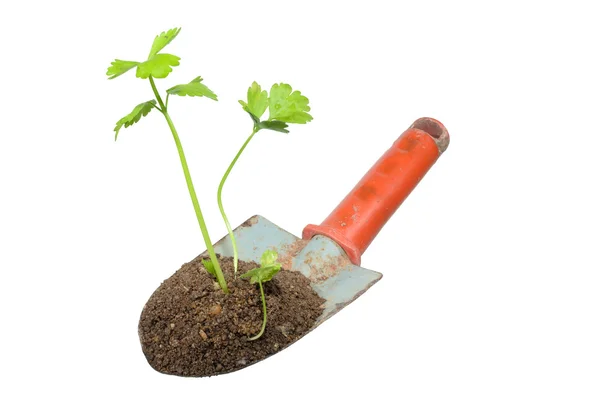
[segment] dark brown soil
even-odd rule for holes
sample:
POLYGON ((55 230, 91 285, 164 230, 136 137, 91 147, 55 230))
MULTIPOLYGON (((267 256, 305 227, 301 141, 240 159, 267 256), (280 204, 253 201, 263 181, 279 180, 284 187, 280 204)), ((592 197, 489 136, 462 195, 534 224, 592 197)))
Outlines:
MULTIPOLYGON (((262 305, 258 285, 239 279, 233 281, 233 267, 231 258, 222 258, 220 262, 230 289, 230 294, 224 294, 214 279, 204 268, 198 259, 184 265, 155 291, 146 304, 142 312, 139 324, 139 333, 142 349, 150 365, 159 372, 182 376, 211 376, 237 370, 261 360, 285 348, 308 332, 322 311, 323 300, 310 288, 308 279, 300 273, 282 270, 270 281, 263 285, 266 293, 268 320, 266 330, 260 339, 253 341, 247 339, 259 333, 262 322, 262 305)), ((239 275, 259 265, 240 261, 239 275)))

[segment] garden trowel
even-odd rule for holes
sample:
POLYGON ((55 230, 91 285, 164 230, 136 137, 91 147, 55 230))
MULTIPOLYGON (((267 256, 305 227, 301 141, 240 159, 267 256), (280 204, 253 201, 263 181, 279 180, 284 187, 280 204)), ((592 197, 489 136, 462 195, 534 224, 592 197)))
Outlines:
MULTIPOLYGON (((240 260, 259 262, 261 254, 267 249, 276 250, 284 268, 300 272, 310 279, 313 290, 325 300, 324 311, 315 323, 315 327, 356 299, 382 277, 381 273, 361 267, 361 256, 381 229, 449 145, 449 136, 445 127, 437 120, 430 118, 421 118, 416 121, 399 137, 325 220, 319 225, 310 224, 304 228, 301 238, 289 233, 263 217, 258 215, 252 217, 234 230, 240 260)), ((228 236, 215 244, 215 251, 223 256, 233 256, 231 241, 228 236)))

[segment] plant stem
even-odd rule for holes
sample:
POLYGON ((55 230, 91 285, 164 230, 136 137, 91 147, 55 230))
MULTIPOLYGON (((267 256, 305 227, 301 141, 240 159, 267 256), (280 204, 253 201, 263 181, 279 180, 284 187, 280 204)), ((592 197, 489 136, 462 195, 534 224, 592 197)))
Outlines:
POLYGON ((262 301, 263 311, 263 321, 261 329, 259 333, 255 336, 248 339, 249 340, 256 340, 262 336, 265 330, 267 321, 267 314, 266 301, 263 288, 262 283, 261 281, 258 281, 260 289, 262 301))
POLYGON ((234 279, 237 275, 238 263, 238 253, 237 246, 234 235, 233 231, 226 215, 224 209, 222 202, 222 190, 225 182, 238 159, 250 141, 253 137, 258 131, 258 127, 255 125, 252 134, 249 136, 240 149, 227 169, 219 185, 217 193, 217 198, 219 209, 227 229, 232 244, 234 259, 233 257, 234 267, 234 279))
POLYGON ((152 76, 149 76, 149 80, 154 94, 160 106, 160 108, 164 113, 166 110, 166 108, 164 104, 160 95, 159 94, 155 84, 152 76))
POLYGON ((149 78, 153 91, 160 106, 171 131, 176 144, 187 185, 196 215, 204 241, 215 270, 217 280, 221 288, 225 293, 229 293, 228 288, 214 250, 199 204, 191 177, 182 145, 174 125, 160 96, 156 88, 153 78, 150 76, 149 78))

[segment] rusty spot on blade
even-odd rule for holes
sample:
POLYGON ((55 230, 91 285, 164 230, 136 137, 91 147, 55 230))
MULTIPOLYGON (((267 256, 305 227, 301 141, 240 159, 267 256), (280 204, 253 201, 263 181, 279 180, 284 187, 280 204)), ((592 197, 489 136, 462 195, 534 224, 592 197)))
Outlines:
POLYGON ((347 257, 340 255, 334 256, 330 255, 322 256, 313 252, 311 252, 306 255, 305 261, 310 267, 310 272, 309 279, 313 282, 320 282, 336 275, 347 266, 352 265, 350 261, 347 257))
POLYGON ((307 240, 300 239, 295 242, 284 246, 280 249, 278 260, 279 262, 285 270, 291 270, 293 263, 294 258, 297 256, 300 251, 305 248, 309 241, 307 240))
POLYGON ((248 219, 239 226, 240 227, 250 227, 254 225, 258 222, 258 216, 256 215, 248 219))

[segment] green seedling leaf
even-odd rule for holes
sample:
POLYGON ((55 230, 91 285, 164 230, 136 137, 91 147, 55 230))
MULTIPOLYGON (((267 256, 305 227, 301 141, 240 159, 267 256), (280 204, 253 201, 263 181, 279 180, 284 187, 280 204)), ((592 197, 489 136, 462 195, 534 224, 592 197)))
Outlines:
POLYGON ((257 283, 260 279, 259 276, 259 272, 261 268, 255 268, 241 275, 240 278, 245 279, 250 279, 250 283, 255 284, 253 283, 257 283))
POLYGON ((266 90, 262 90, 260 85, 254 81, 249 88, 247 94, 247 103, 241 100, 238 102, 241 104, 245 111, 254 116, 253 119, 260 119, 266 110, 269 103, 268 98, 268 94, 266 90))
POLYGON ((203 79, 199 76, 187 84, 177 85, 167 90, 167 93, 173 95, 197 97, 201 97, 203 96, 217 101, 217 95, 201 82, 203 79))
POLYGON ((292 91, 292 87, 288 84, 282 83, 273 85, 270 91, 269 102, 269 120, 277 120, 288 123, 305 124, 313 119, 309 113, 310 109, 308 105, 309 101, 307 97, 303 96, 300 91, 292 91))
POLYGON ((272 250, 265 250, 260 259, 261 267, 266 267, 275 265, 277 260, 278 254, 276 251, 272 250))
POLYGON ((121 128, 124 127, 126 128, 138 122, 141 118, 146 116, 156 105, 156 100, 149 100, 151 101, 144 102, 136 106, 129 114, 122 118, 116 123, 116 127, 114 128, 115 134, 115 140, 117 140, 118 134, 121 128))
POLYGON ((251 113, 245 108, 245 102, 244 102, 240 100, 238 101, 244 108, 244 109, 253 121, 256 127, 258 124, 260 124, 260 119, 259 119, 251 113))
POLYGON ((140 64, 138 62, 132 61, 128 61, 116 59, 112 62, 110 68, 109 66, 106 73, 109 77, 109 79, 113 79, 125 73, 140 64))
POLYGON ((276 262, 278 255, 276 251, 272 250, 266 250, 262 255, 260 261, 261 267, 253 269, 247 272, 240 276, 241 278, 245 279, 249 278, 251 283, 264 282, 270 281, 281 269, 281 264, 276 262))
POLYGON ((145 79, 151 76, 155 78, 166 78, 172 70, 172 66, 178 66, 180 58, 174 55, 168 54, 159 54, 159 52, 175 38, 181 29, 175 28, 160 34, 155 38, 149 55, 147 60, 143 62, 118 60, 113 61, 107 71, 110 80, 123 74, 137 66, 136 76, 145 79))
POLYGON ((288 126, 287 124, 281 121, 277 120, 273 120, 271 121, 267 121, 259 122, 257 125, 259 129, 267 129, 285 133, 289 133, 288 126))
POLYGON ((269 281, 282 269, 280 264, 264 267, 255 268, 239 276, 243 279, 250 279, 250 283, 265 282, 269 281))
POLYGON ((163 32, 155 37, 148 59, 149 60, 157 54, 173 40, 180 32, 181 28, 174 28, 167 31, 168 32, 163 32))
POLYGON ((216 273, 215 268, 213 262, 209 259, 202 259, 202 263, 208 272, 212 275, 216 277, 216 273))
POLYGON ((151 76, 155 78, 166 78, 172 71, 172 66, 178 66, 180 58, 171 54, 157 54, 148 60, 138 65, 136 73, 136 77, 145 79, 151 76))

